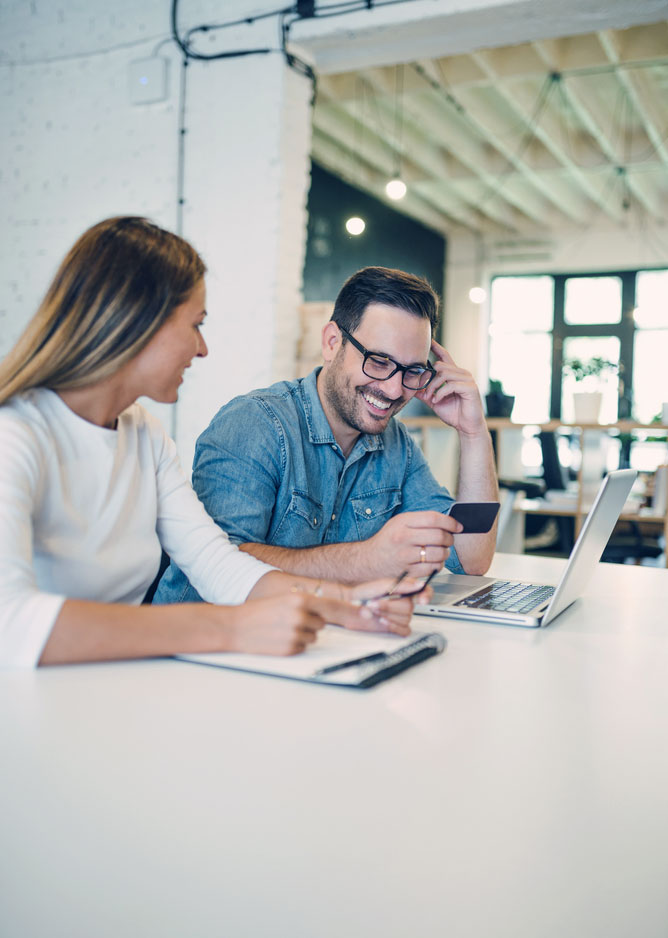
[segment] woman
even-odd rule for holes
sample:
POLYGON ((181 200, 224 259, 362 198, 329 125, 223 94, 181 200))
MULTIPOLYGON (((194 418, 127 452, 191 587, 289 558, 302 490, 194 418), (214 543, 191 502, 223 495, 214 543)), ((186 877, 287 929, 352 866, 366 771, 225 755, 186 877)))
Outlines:
MULTIPOLYGON (((159 425, 136 401, 141 394, 162 402, 173 402, 191 359, 208 354, 200 329, 206 315, 203 261, 186 241, 139 217, 120 217, 103 221, 84 233, 65 258, 35 317, 0 367, 0 663, 18 666, 167 655, 183 652, 236 651, 288 654, 303 650, 326 620, 353 628, 374 628, 408 634, 412 603, 406 598, 359 603, 388 589, 388 580, 351 588, 286 575, 237 550, 204 511, 181 470, 173 443, 159 425), (139 605, 158 570, 162 547, 173 557, 208 603, 154 607, 139 605)), ((398 591, 414 588, 407 580, 398 591)))

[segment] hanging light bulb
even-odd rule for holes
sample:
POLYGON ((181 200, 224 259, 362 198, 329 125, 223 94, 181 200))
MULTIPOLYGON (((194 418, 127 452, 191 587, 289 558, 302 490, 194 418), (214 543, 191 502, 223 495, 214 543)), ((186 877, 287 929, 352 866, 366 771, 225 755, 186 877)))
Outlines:
POLYGON ((469 291, 468 295, 471 302, 477 305, 484 303, 487 296, 486 290, 481 285, 483 278, 482 274, 484 263, 484 245, 482 236, 480 232, 476 232, 475 239, 476 244, 474 264, 474 285, 469 291))
POLYGON ((354 216, 347 219, 345 226, 348 233, 354 236, 358 236, 364 231, 366 226, 364 221, 361 217, 354 216))
POLYGON ((400 178, 396 177, 389 181, 385 186, 385 190, 388 197, 394 200, 400 200, 405 196, 407 189, 406 185, 400 178))
POLYGON ((405 182, 401 179, 401 167, 403 148, 402 140, 403 136, 403 101, 404 67, 401 63, 395 69, 395 82, 394 121, 395 125, 394 132, 395 137, 394 144, 394 174, 392 179, 386 183, 385 189, 387 196, 391 199, 397 201, 401 199, 406 195, 407 189, 405 182))

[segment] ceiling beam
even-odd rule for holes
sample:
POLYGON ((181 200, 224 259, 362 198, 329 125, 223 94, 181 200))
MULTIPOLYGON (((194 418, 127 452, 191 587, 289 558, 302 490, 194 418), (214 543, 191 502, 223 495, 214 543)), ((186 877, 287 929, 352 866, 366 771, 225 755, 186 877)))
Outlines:
MULTIPOLYGON (((561 97, 564 108, 561 120, 567 129, 570 110, 575 118, 596 142, 609 163, 624 172, 630 195, 634 196, 646 212, 656 218, 660 218, 660 208, 642 184, 637 184, 633 176, 628 173, 629 165, 633 163, 629 156, 631 149, 628 145, 628 134, 622 135, 619 126, 614 127, 614 115, 618 108, 604 108, 597 104, 597 98, 592 92, 591 81, 582 76, 564 77, 558 74, 556 92, 561 97)), ((548 66, 554 70, 558 69, 558 64, 550 54, 550 50, 540 43, 536 43, 537 50, 548 66)), ((610 82, 605 79, 614 100, 615 83, 614 77, 610 75, 610 82)), ((646 137, 635 150, 641 153, 641 147, 646 150, 648 141, 646 137)))
POLYGON ((350 149, 345 133, 341 133, 335 121, 329 119, 321 122, 319 118, 314 123, 312 154, 314 158, 352 185, 371 193, 381 201, 391 205, 395 209, 409 214, 443 233, 453 223, 473 231, 482 231, 508 234, 509 225, 498 223, 492 218, 485 219, 475 212, 461 199, 451 193, 432 194, 427 199, 422 193, 420 183, 411 185, 405 197, 398 202, 389 202, 385 193, 385 186, 391 174, 379 167, 364 149, 357 152, 350 149))
MULTIPOLYGON (((668 166, 668 122, 666 118, 665 95, 665 87, 653 89, 646 74, 638 70, 618 67, 615 71, 617 79, 628 95, 642 122, 648 137, 661 161, 668 166), (656 101, 662 102, 659 106, 656 101)), ((619 36, 613 32, 608 31, 597 34, 608 59, 612 64, 620 66, 623 62, 623 45, 619 36)), ((664 30, 664 38, 668 37, 664 30)))
MULTIPOLYGON (((513 133, 513 139, 511 144, 507 130, 507 124, 505 134, 498 133, 498 118, 491 114, 488 109, 474 109, 455 98, 449 90, 443 87, 439 75, 425 63, 418 63, 424 70, 425 80, 429 82, 436 95, 446 96, 450 104, 459 108, 463 119, 480 142, 485 141, 488 147, 496 149, 512 168, 521 174, 527 181, 527 190, 533 190, 538 193, 569 221, 582 222, 586 217, 589 208, 582 200, 565 186, 560 187, 562 191, 554 192, 552 186, 546 185, 540 175, 517 153, 517 133, 513 133)), ((490 194, 503 194, 508 172, 501 172, 494 178, 494 188, 490 188, 490 194)), ((524 117, 518 122, 516 113, 515 119, 518 126, 525 127, 526 123, 524 117)))
MULTIPOLYGON (((546 148, 567 172, 572 183, 571 196, 573 208, 579 203, 580 221, 585 220, 591 212, 591 202, 616 222, 621 222, 623 209, 606 199, 592 178, 581 169, 574 157, 563 144, 563 130, 554 112, 549 110, 547 105, 555 89, 556 81, 550 86, 543 86, 539 94, 545 93, 544 107, 539 115, 537 106, 539 95, 525 83, 514 83, 511 88, 501 82, 485 52, 474 53, 475 59, 487 70, 497 96, 510 108, 511 114, 525 122, 525 132, 530 134, 546 148)), ((490 124, 489 113, 478 104, 477 110, 479 119, 490 124)), ((470 111, 475 105, 470 98, 467 102, 470 111)))
POLYGON ((668 215, 668 114, 664 104, 668 90, 668 21, 650 25, 550 39, 526 37, 522 43, 412 62, 400 65, 368 64, 362 72, 319 74, 313 122, 313 156, 325 167, 402 212, 440 231, 457 227, 492 235, 539 237, 552 230, 590 224, 597 219, 626 226, 634 207, 640 219, 661 220, 668 215), (407 196, 396 204, 387 199, 384 184, 398 172, 409 187, 407 196))
POLYGON ((343 143, 349 152, 351 166, 358 159, 363 159, 378 168, 386 182, 396 173, 399 165, 405 182, 423 192, 430 191, 439 208, 474 230, 488 228, 487 219, 492 223, 494 230, 516 231, 519 218, 524 221, 526 211, 520 217, 504 203, 491 201, 482 212, 475 201, 471 202, 457 192, 452 178, 472 175, 462 165, 424 136, 419 124, 413 124, 404 114, 404 126, 400 141, 393 132, 393 147, 389 147, 381 135, 391 127, 393 115, 386 110, 386 102, 377 101, 374 108, 363 108, 351 101, 342 106, 327 98, 328 86, 320 87, 318 102, 314 112, 314 127, 343 143), (426 185, 426 180, 453 181, 451 186, 441 186, 437 189, 426 185))
MULTIPOLYGON (((485 175, 475 162, 465 162, 461 149, 452 147, 452 131, 440 113, 434 114, 424 108, 421 96, 407 95, 402 98, 401 107, 403 129, 401 135, 404 156, 410 154, 413 159, 419 161, 431 179, 439 185, 431 190, 441 192, 450 189, 459 200, 466 187, 460 191, 458 184, 485 175), (444 166, 422 159, 431 148, 436 148, 444 166)), ((504 199, 490 200, 482 209, 478 199, 471 199, 464 195, 464 201, 468 200, 470 209, 483 220, 486 216, 509 230, 516 230, 518 218, 540 221, 538 217, 523 205, 518 216, 517 206, 509 206, 504 199)), ((374 98, 377 112, 384 116, 384 125, 392 122, 395 115, 395 101, 384 95, 372 76, 371 92, 378 96, 374 98)), ((488 154, 484 153, 482 158, 488 163, 488 154)))

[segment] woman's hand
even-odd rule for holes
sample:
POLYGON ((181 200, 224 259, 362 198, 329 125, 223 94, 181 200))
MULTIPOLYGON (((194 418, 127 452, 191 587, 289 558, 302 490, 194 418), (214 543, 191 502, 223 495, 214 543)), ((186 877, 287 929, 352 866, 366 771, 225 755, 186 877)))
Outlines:
POLYGON ((358 585, 347 590, 349 597, 359 609, 358 624, 343 623, 349 628, 378 631, 387 631, 404 636, 410 634, 410 624, 415 603, 427 603, 432 594, 431 588, 420 589, 420 581, 410 578, 403 578, 398 583, 396 578, 383 578, 358 585))
POLYGON ((323 599, 306 592, 294 590, 288 593, 265 598, 248 600, 239 606, 226 607, 225 640, 225 651, 287 656, 302 652, 316 640, 317 634, 327 621, 318 607, 323 603, 323 599))
MULTIPOLYGON (((404 636, 409 635, 414 602, 427 603, 432 593, 430 588, 421 589, 421 582, 410 577, 388 578, 366 582, 352 587, 325 581, 314 581, 300 578, 288 591, 250 600, 236 607, 226 607, 230 617, 226 627, 225 651, 281 655, 300 653, 316 640, 317 632, 327 622, 353 630, 389 632, 404 636)), ((276 572, 265 576, 276 584, 276 576, 285 576, 276 572)))

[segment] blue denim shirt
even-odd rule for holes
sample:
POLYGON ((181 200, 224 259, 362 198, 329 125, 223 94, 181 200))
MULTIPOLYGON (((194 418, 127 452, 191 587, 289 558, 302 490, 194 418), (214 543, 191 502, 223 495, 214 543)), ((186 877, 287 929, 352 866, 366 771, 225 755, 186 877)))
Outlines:
MULTIPOLYGON (((281 383, 240 396, 223 406, 197 441, 193 469, 193 486, 208 512, 236 544, 251 542, 296 548, 369 539, 396 513, 432 509, 447 513, 455 499, 436 482, 421 452, 402 423, 392 418, 383 434, 360 436, 346 460, 335 439, 319 399, 316 384, 319 368, 303 379, 281 383)), ((154 603, 194 601, 200 598, 183 573, 172 563, 159 584, 154 603)), ((454 573, 464 573, 453 547, 445 566, 454 573)))

